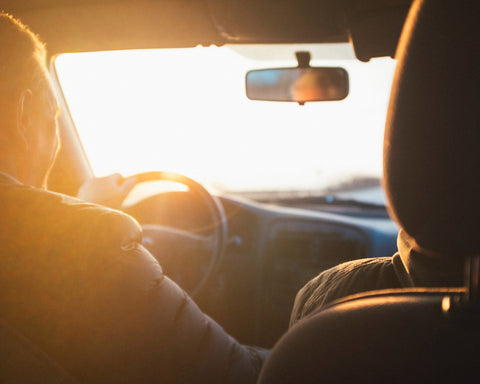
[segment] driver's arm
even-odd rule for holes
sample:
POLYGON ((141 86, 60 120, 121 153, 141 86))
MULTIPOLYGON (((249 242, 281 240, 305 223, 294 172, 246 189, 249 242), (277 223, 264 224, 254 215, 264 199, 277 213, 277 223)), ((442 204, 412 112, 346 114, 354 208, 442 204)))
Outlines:
POLYGON ((0 227, 0 251, 2 255, 0 273, 0 304, 9 309, 1 315, 57 361, 69 372, 83 381, 93 383, 207 383, 218 384, 255 383, 259 371, 267 351, 242 345, 231 337, 214 321, 202 312, 183 290, 163 274, 161 267, 152 255, 141 245, 142 236, 140 226, 127 215, 117 211, 71 199, 66 196, 20 185, 2 189, 2 200, 9 225, 0 227))

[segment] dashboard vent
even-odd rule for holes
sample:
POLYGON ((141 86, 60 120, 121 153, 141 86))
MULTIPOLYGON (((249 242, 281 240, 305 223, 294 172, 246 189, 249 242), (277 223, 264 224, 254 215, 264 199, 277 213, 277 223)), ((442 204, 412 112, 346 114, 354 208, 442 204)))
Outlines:
POLYGON ((336 224, 313 222, 289 222, 277 222, 270 233, 270 239, 265 258, 265 280, 264 294, 261 307, 261 318, 260 333, 261 345, 270 346, 287 330, 291 311, 296 294, 307 282, 325 270, 343 262, 355 259, 367 257, 368 240, 362 232, 353 228, 336 224))

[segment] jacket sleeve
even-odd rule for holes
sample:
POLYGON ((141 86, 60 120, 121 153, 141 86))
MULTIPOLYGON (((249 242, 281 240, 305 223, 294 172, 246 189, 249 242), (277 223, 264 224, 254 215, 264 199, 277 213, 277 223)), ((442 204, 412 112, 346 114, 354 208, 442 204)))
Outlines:
MULTIPOLYGON (((120 255, 122 259, 115 270, 111 270, 111 298, 105 301, 119 303, 109 317, 110 324, 103 345, 111 345, 112 339, 119 343, 110 351, 100 351, 112 367, 104 372, 108 377, 116 382, 153 382, 186 383, 255 383, 265 355, 259 350, 239 344, 236 340, 229 336, 219 325, 201 311, 185 292, 167 277, 163 275, 159 263, 137 242, 124 247, 120 255), (125 351, 124 361, 117 361, 122 355, 110 360, 119 351, 125 351), (118 326, 117 336, 111 333, 118 326)), ((104 311, 111 311, 110 306, 105 306, 104 311)))
POLYGON ((244 383, 255 382, 265 355, 263 350, 241 345, 199 309, 183 290, 164 275, 159 264, 141 244, 141 230, 137 223, 127 215, 60 195, 22 187, 1 190, 1 205, 8 224, 1 227, 0 303, 4 320, 30 338, 78 379, 91 383, 244 383))

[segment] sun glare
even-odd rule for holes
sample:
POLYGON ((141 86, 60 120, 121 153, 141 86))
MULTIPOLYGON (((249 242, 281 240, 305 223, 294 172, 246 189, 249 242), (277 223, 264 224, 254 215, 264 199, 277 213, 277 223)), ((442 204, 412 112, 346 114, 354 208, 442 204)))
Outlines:
POLYGON ((97 176, 118 172, 125 175, 152 170, 161 170, 182 173, 205 183, 227 190, 298 189, 320 188, 334 178, 346 174, 379 175, 381 171, 381 151, 386 105, 394 66, 391 60, 383 59, 368 65, 357 62, 334 62, 329 65, 346 66, 351 78, 350 96, 343 102, 310 103, 302 106, 292 103, 253 102, 245 97, 245 75, 248 70, 270 66, 296 66, 294 59, 272 62, 255 60, 241 55, 232 49, 213 47, 177 50, 153 50, 67 54, 59 56, 56 61, 58 76, 85 149, 97 176))

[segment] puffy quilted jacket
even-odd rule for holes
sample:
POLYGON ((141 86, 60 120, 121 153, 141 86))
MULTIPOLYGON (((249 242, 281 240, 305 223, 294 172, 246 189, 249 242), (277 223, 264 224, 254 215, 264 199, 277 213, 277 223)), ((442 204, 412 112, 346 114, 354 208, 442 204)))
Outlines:
POLYGON ((164 275, 159 264, 141 244, 141 230, 137 223, 127 215, 61 195, 3 181, 0 185, 0 210, 2 217, 0 228, 0 309, 2 319, 32 340, 80 381, 96 383, 208 383, 254 383, 264 358, 264 351, 241 345, 199 309, 186 293, 164 275))

